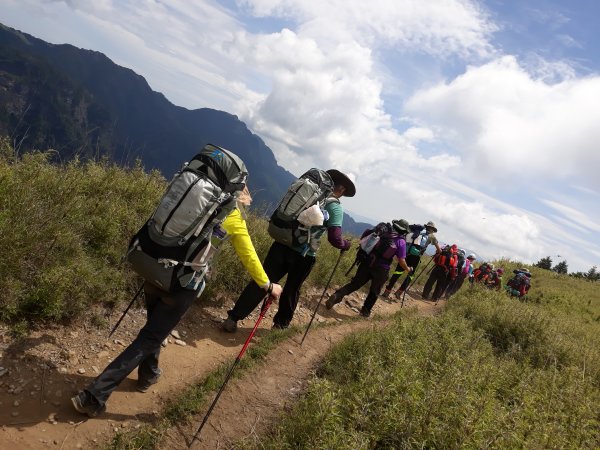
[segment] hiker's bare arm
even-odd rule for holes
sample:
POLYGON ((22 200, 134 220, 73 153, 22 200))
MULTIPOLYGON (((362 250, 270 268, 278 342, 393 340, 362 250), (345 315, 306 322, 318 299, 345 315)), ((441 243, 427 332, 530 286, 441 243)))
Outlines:
POLYGON ((398 258, 398 263, 405 271, 412 272, 412 268, 408 266, 405 259, 403 258, 398 258))

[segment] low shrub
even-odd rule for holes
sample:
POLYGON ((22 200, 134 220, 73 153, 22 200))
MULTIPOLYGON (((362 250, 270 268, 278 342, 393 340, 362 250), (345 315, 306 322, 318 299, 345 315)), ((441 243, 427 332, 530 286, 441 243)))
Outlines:
POLYGON ((450 315, 435 319, 400 320, 384 331, 368 331, 355 334, 336 347, 323 363, 304 396, 289 415, 285 416, 267 438, 252 446, 256 448, 279 449, 306 448, 371 449, 430 448, 596 448, 600 442, 600 422, 597 413, 600 403, 599 392, 577 368, 558 369, 554 367, 538 368, 504 355, 498 356, 485 336, 470 325, 467 320, 450 315))

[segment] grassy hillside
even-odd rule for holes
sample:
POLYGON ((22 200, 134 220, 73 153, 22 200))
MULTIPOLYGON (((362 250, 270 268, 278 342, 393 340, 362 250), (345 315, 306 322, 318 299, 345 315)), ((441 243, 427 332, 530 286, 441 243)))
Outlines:
MULTIPOLYGON (((402 314, 386 330, 359 332, 334 349, 319 368, 304 397, 259 446, 263 448, 583 448, 600 448, 600 290, 595 283, 532 267, 533 287, 526 303, 510 298, 503 293, 465 286, 438 317, 425 319, 402 314)), ((16 155, 6 140, 0 140, 0 263, 0 320, 23 330, 31 324, 93 318, 103 308, 112 308, 131 296, 141 281, 120 261, 130 237, 147 219, 167 183, 157 172, 147 174, 139 165, 125 170, 107 161, 72 161, 63 165, 49 164, 52 152, 16 155)), ((203 296, 213 296, 217 292, 238 293, 250 279, 228 243, 217 259, 217 274, 203 296)), ((340 253, 325 243, 306 286, 324 286, 340 253)), ((249 227, 259 254, 263 256, 271 243, 264 218, 248 214, 249 227)), ((341 285, 354 256, 354 250, 343 256, 332 284, 341 285)), ((509 272, 522 264, 511 261, 499 261, 509 272)))
MULTIPOLYGON (((600 448, 600 291, 597 284, 580 280, 531 267, 534 282, 529 302, 523 303, 500 292, 466 287, 450 301, 448 308, 437 318, 398 317, 390 327, 382 331, 369 331, 356 334, 337 347, 322 364, 301 401, 257 448, 281 449, 292 448, 386 449, 417 448, 600 448)), ((517 263, 501 261, 508 268, 516 267, 517 263)))
MULTIPOLYGON (((99 311, 94 306, 111 308, 130 298, 140 282, 121 260, 130 239, 153 211, 167 183, 158 172, 146 173, 140 166, 124 169, 106 160, 84 162, 76 159, 63 165, 49 164, 54 152, 30 153, 17 157, 7 140, 0 140, 0 246, 3 256, 0 260, 0 320, 24 329, 27 324, 70 320, 81 317, 88 311, 99 311)), ((217 259, 216 274, 203 297, 222 291, 239 293, 250 279, 230 245, 226 243, 217 259)), ((308 284, 323 286, 340 252, 325 243, 319 255, 319 262, 311 274, 308 284)), ((272 241, 267 232, 265 219, 248 213, 249 228, 259 254, 264 256, 272 241)), ((351 264, 354 253, 343 258, 334 283, 343 283, 342 274, 351 264)))

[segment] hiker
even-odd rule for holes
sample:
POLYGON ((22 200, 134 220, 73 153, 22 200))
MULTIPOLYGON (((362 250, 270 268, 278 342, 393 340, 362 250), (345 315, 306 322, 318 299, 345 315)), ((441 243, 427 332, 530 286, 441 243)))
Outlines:
MULTIPOLYGON (((414 269, 409 272, 399 289, 394 294, 396 298, 400 298, 413 280, 416 269, 420 261, 421 257, 425 252, 429 245, 434 245, 436 249, 436 255, 441 252, 438 240, 434 233, 436 233, 437 229, 431 220, 424 225, 420 225, 414 224, 409 226, 412 234, 407 236, 407 251, 406 264, 414 269)), ((405 269, 398 263, 381 297, 388 298, 395 284, 403 274, 405 269)))
POLYGON ((469 261, 468 266, 467 278, 468 278, 470 284, 472 285, 474 281, 474 262, 476 258, 475 254, 470 253, 467 257, 469 261))
MULTIPOLYGON (((175 176, 155 213, 133 238, 128 254, 128 259, 136 271, 145 273, 144 292, 147 320, 132 343, 107 366, 101 374, 83 390, 71 399, 74 407, 78 412, 94 417, 105 411, 108 398, 121 382, 138 366, 138 377, 136 389, 140 392, 145 392, 157 382, 162 372, 157 365, 162 343, 170 334, 199 295, 205 280, 198 280, 197 268, 207 269, 204 258, 211 246, 211 235, 216 232, 220 238, 226 231, 239 258, 252 277, 257 288, 264 296, 269 295, 276 300, 281 295, 282 287, 269 279, 262 266, 253 246, 242 211, 243 207, 249 205, 251 198, 246 186, 247 173, 243 162, 231 152, 209 144, 186 166, 175 176), (182 248, 160 246, 152 239, 154 226, 161 221, 162 210, 168 203, 172 209, 162 227, 169 230, 171 226, 182 225, 182 214, 189 215, 189 205, 201 203, 202 198, 214 200, 213 194, 205 190, 218 186, 222 202, 207 213, 204 208, 198 209, 206 213, 204 222, 182 248), (155 259, 161 254, 174 259, 172 270, 168 271, 165 258, 155 259), (203 255, 201 259, 187 259, 190 249, 198 249, 198 255, 203 255), (142 265, 137 265, 138 259, 155 250, 159 255, 148 256, 142 265), (234 162, 236 167, 219 167, 223 160, 234 162), (183 214, 178 207, 182 204, 186 205, 183 214), (190 189, 179 189, 187 184, 190 189)), ((201 212, 187 219, 196 225, 202 217, 201 212)))
POLYGON ((435 288, 431 300, 438 301, 446 288, 447 284, 457 276, 457 264, 458 256, 457 257, 458 248, 454 243, 453 245, 446 245, 439 254, 434 257, 434 261, 435 265, 429 277, 424 286, 422 296, 424 300, 428 300, 430 293, 435 284, 435 288))
POLYGON ((505 288, 510 295, 516 297, 521 298, 526 296, 531 286, 531 274, 528 270, 524 268, 512 270, 515 276, 509 280, 506 284, 505 288))
POLYGON ((379 239, 370 252, 358 257, 360 262, 356 273, 350 282, 333 293, 326 302, 326 308, 330 309, 336 304, 342 301, 343 297, 359 289, 369 281, 371 281, 369 292, 360 311, 360 316, 369 317, 372 309, 388 276, 390 267, 395 256, 397 258, 398 264, 404 270, 410 273, 415 270, 407 265, 406 256, 406 234, 410 232, 409 224, 405 219, 395 220, 390 224, 382 223, 373 229, 366 230, 361 237, 361 241, 368 236, 376 234, 379 239))
POLYGON ((445 293, 445 298, 448 299, 457 292, 462 286, 471 269, 471 263, 476 257, 472 254, 466 257, 465 256, 466 253, 464 249, 459 249, 458 252, 457 273, 458 273, 457 277, 449 283, 445 293))
POLYGON ((489 264, 491 263, 483 262, 478 268, 474 270, 473 275, 473 282, 480 282, 484 284, 492 272, 495 268, 494 264, 489 264))
MULTIPOLYGON (((315 263, 321 237, 327 231, 328 242, 334 247, 344 251, 350 249, 351 241, 342 238, 343 209, 339 199, 343 196, 352 197, 357 193, 354 184, 346 175, 335 169, 324 171, 312 169, 292 184, 277 209, 273 214, 269 226, 269 232, 275 240, 266 255, 263 265, 269 278, 277 282, 287 274, 287 278, 279 302, 279 308, 273 320, 273 329, 284 329, 289 327, 297 305, 301 286, 310 273, 315 263), (302 194, 301 202, 295 202, 299 192, 316 189, 316 186, 323 186, 312 194, 318 199, 326 192, 327 196, 322 202, 324 211, 322 225, 311 226, 302 228, 298 226, 297 214, 309 210, 304 208, 306 200, 302 194), (283 214, 288 206, 296 203, 301 204, 300 208, 293 207, 294 211, 288 215, 283 214), (289 225, 293 231, 288 232, 288 220, 290 216, 294 218, 289 225), (302 229, 307 230, 307 235, 302 236, 302 229)), ((237 322, 246 318, 258 305, 263 295, 260 289, 254 283, 248 283, 221 326, 224 331, 234 333, 237 329, 237 322)), ((318 213, 319 207, 318 202, 311 207, 318 213)))
POLYGON ((504 268, 499 268, 492 271, 491 272, 488 277, 484 280, 484 284, 487 288, 492 289, 500 290, 502 286, 502 277, 504 272, 504 268))

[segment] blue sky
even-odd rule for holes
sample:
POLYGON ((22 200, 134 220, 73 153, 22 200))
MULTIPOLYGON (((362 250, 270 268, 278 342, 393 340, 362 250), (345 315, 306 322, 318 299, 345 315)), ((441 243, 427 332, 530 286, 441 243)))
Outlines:
POLYGON ((589 0, 562 1, 388 0, 229 0, 223 1, 43 0, 3 0, 1 22, 53 43, 66 43, 103 52, 117 63, 133 69, 174 103, 189 108, 212 107, 236 114, 273 149, 280 164, 297 175, 310 166, 336 167, 349 173, 356 180, 358 195, 344 203, 350 211, 379 221, 403 217, 412 222, 436 221, 440 238, 474 250, 483 258, 505 257, 531 263, 549 254, 556 262, 566 257, 570 270, 585 270, 600 262, 600 176, 600 126, 600 54, 596 18, 600 16, 600 2, 589 0))

